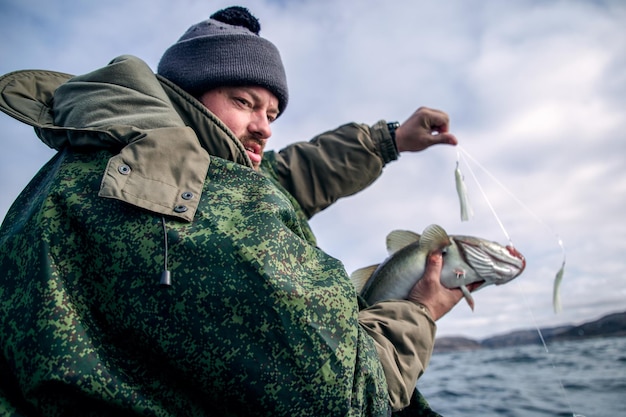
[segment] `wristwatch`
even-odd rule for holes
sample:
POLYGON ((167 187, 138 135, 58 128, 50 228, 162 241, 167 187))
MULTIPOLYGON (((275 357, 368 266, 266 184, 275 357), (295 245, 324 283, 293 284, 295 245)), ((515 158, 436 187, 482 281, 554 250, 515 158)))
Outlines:
POLYGON ((400 123, 396 121, 392 122, 387 122, 387 127, 393 143, 396 152, 398 152, 398 149, 396 141, 396 131, 397 129, 400 125, 400 123))

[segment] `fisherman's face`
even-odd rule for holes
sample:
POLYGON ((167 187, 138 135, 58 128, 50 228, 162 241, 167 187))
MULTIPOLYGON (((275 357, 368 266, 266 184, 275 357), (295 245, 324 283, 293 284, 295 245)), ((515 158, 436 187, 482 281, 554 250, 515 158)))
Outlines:
POLYGON ((270 124, 279 116, 278 99, 268 90, 262 87, 252 86, 242 87, 220 87, 209 91, 200 96, 200 101, 230 129, 243 145, 253 165, 254 169, 258 169, 261 162, 264 149, 271 134, 270 124))

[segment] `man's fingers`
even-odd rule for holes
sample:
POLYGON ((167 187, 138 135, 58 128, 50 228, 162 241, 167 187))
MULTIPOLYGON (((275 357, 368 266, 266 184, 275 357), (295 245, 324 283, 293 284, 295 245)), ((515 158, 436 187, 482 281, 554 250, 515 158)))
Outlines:
POLYGON ((431 252, 428 256, 428 260, 426 270, 425 272, 430 272, 428 273, 436 272, 438 275, 443 265, 443 257, 441 252, 437 251, 431 252))
POLYGON ((440 144, 457 145, 458 141, 454 134, 448 133, 440 133, 432 136, 434 144, 440 144))

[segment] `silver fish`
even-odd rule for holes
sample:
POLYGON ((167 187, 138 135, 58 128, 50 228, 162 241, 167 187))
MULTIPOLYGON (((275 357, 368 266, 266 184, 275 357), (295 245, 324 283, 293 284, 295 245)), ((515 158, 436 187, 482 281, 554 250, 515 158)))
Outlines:
POLYGON ((474 301, 468 286, 474 291, 493 284, 500 285, 509 282, 521 274, 525 267, 525 259, 515 248, 475 237, 468 236, 448 235, 443 228, 437 225, 430 225, 424 231, 421 236, 413 232, 400 230, 393 231, 387 237, 387 248, 390 256, 380 264, 359 269, 351 274, 351 279, 360 295, 370 304, 389 299, 407 299, 412 288, 423 275, 428 254, 436 250, 440 250, 444 253, 441 283, 448 288, 460 288, 469 306, 474 310, 474 301))

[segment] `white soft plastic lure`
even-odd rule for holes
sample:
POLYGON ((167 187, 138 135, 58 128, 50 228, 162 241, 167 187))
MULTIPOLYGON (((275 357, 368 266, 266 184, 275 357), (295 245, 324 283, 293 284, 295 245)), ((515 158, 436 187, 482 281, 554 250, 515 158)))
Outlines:
MULTIPOLYGON (((455 171, 455 180, 457 192, 459 196, 461 211, 461 221, 467 221, 471 215, 471 210, 469 207, 469 202, 463 176, 459 167, 459 159, 463 156, 457 151, 457 163, 455 171)), ((563 242, 558 235, 555 234, 562 252, 563 258, 561 266, 557 272, 554 280, 553 289, 553 295, 552 299, 554 312, 558 314, 561 310, 560 289, 564 274, 566 262, 566 252, 563 242)), ((461 151, 475 163, 511 196, 516 201, 532 215, 538 222, 543 224, 548 229, 552 231, 552 229, 536 215, 489 172, 483 167, 463 149, 459 146, 459 151, 461 151)), ((485 193, 482 189, 470 166, 468 165, 469 172, 476 182, 476 184, 481 191, 494 216, 500 225, 504 233, 511 242, 507 232, 490 203, 485 193)), ((546 352, 548 352, 548 347, 546 344, 540 329, 536 327, 546 352)), ((570 405, 570 409, 572 417, 585 417, 585 415, 574 413, 570 405)), ((559 380, 564 395, 566 395, 562 382, 559 380)))
POLYGON ((461 221, 467 221, 473 216, 473 212, 471 207, 469 201, 467 190, 464 181, 463 173, 462 175, 460 168, 458 160, 457 162, 455 172, 455 178, 456 190, 459 198, 461 214, 461 221))
MULTIPOLYGON (((455 182, 461 209, 461 221, 467 221, 473 214, 471 209, 463 175, 460 170, 460 160, 463 155, 457 152, 457 159, 455 171, 455 182)), ((554 312, 558 314, 561 310, 560 289, 564 274, 566 262, 566 255, 564 246, 562 240, 557 236, 559 245, 562 251, 563 256, 563 260, 560 268, 556 274, 553 286, 553 295, 552 299, 554 312)), ((551 230, 551 228, 537 216, 489 172, 473 158, 463 149, 459 147, 460 152, 461 151, 486 173, 516 201, 532 215, 535 219, 546 227, 551 230)), ((468 164, 469 170, 482 193, 493 214, 507 238, 511 241, 505 228, 481 187, 476 177, 468 164)))
POLYGON ((553 304, 554 312, 558 314, 561 310, 560 293, 560 286, 563 278, 565 265, 565 259, 564 259, 560 268, 555 277, 554 283, 553 294, 553 304))

